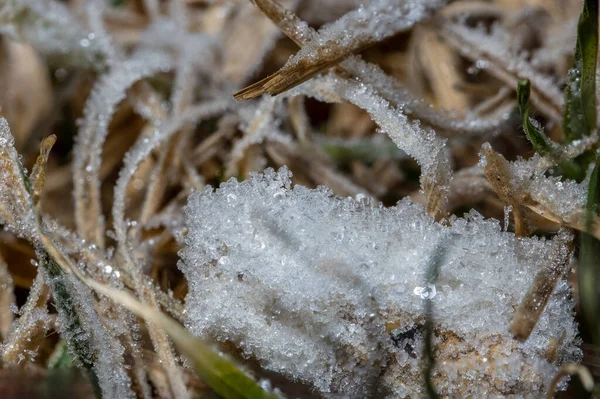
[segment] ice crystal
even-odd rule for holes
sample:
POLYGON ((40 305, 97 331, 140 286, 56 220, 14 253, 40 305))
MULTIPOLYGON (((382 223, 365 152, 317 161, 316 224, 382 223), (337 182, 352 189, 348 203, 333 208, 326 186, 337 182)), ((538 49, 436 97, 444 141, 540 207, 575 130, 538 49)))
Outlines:
POLYGON ((102 46, 95 39, 94 33, 83 27, 66 5, 60 2, 45 0, 6 0, 0 6, 0 33, 5 33, 14 38, 31 44, 46 55, 68 57, 73 64, 78 65, 93 66, 104 56, 102 46))
POLYGON ((291 187, 290 172, 284 167, 276 173, 271 168, 240 183, 232 179, 215 191, 210 187, 191 196, 185 211, 188 231, 180 265, 190 284, 186 300, 187 326, 195 335, 235 344, 246 356, 254 358, 265 368, 310 385, 327 397, 408 396, 424 394, 419 360, 422 348, 424 300, 432 300, 435 326, 434 342, 437 364, 432 378, 440 392, 451 396, 517 395, 526 396, 544 391, 561 363, 581 359, 567 281, 559 281, 531 337, 524 343, 515 341, 508 330, 511 318, 536 275, 551 254, 554 241, 519 237, 501 230, 499 221, 483 219, 477 212, 450 221, 447 226, 436 222, 420 207, 405 199, 392 208, 378 207, 366 199, 335 198, 327 188, 311 190, 301 186, 291 187), (445 248, 437 280, 426 278, 435 246, 445 248))

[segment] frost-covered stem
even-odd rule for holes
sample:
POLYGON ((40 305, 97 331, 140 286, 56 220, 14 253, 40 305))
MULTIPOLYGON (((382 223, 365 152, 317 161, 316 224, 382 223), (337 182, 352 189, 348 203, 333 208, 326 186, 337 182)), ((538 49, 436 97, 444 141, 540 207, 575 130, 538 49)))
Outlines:
POLYGON ((473 61, 483 60, 487 62, 487 71, 511 87, 516 87, 519 79, 529 79, 533 89, 531 100, 538 110, 556 122, 562 121, 562 112, 564 104, 562 93, 556 86, 551 78, 536 71, 528 61, 519 58, 515 62, 515 56, 508 53, 503 44, 498 42, 493 36, 488 36, 482 33, 451 22, 444 22, 441 27, 441 33, 447 42, 458 50, 466 57, 473 61))
MULTIPOLYGON (((148 287, 148 283, 144 277, 140 265, 136 265, 132 251, 128 241, 127 228, 124 217, 126 190, 140 163, 157 148, 171 137, 185 124, 195 120, 222 112, 227 107, 228 101, 216 101, 189 108, 183 115, 169 119, 157 127, 153 134, 149 137, 141 137, 125 157, 124 165, 121 171, 114 190, 113 221, 118 243, 118 247, 124 259, 126 272, 132 277, 135 289, 139 297, 152 309, 159 309, 154 292, 148 287)), ((152 324, 148 324, 152 341, 169 377, 170 384, 174 394, 178 397, 185 397, 189 395, 177 366, 171 350, 168 338, 163 330, 152 324)))
POLYGON ((96 397, 102 399, 102 392, 100 386, 99 379, 94 368, 96 361, 96 356, 89 341, 89 334, 87 334, 85 328, 79 315, 75 304, 75 300, 71 295, 70 290, 65 279, 63 277, 63 272, 60 267, 48 254, 45 250, 39 249, 38 254, 40 267, 44 270, 52 290, 54 301, 61 317, 63 331, 68 337, 67 344, 77 359, 86 370, 88 374, 96 397))
POLYGON ((445 141, 438 138, 431 129, 422 129, 418 123, 409 121, 407 117, 395 109, 370 86, 358 83, 353 80, 329 76, 325 76, 306 83, 292 92, 298 94, 304 94, 328 102, 337 102, 345 100, 366 111, 378 126, 384 132, 395 142, 397 146, 418 162, 422 169, 421 180, 421 186, 426 195, 428 212, 433 215, 439 215, 446 203, 452 173, 448 156, 445 147, 445 141))
POLYGON ((139 80, 170 67, 170 61, 163 55, 152 54, 136 55, 131 59, 115 67, 96 84, 88 101, 84 113, 84 122, 79 130, 74 151, 73 169, 74 183, 75 219, 79 235, 87 241, 96 244, 99 248, 104 248, 104 219, 101 211, 99 170, 101 165, 103 144, 108 134, 108 126, 119 102, 125 98, 127 89, 139 80))
POLYGON ((436 9, 442 6, 445 2, 441 0, 428 0, 417 2, 408 2, 397 0, 376 0, 346 14, 336 21, 321 28, 318 33, 320 39, 302 47, 299 52, 295 55, 277 72, 260 81, 255 83, 236 93, 234 97, 239 100, 245 100, 257 97, 264 93, 276 95, 288 90, 308 80, 339 62, 346 57, 361 51, 387 38, 411 28, 420 21, 426 18, 436 9))
POLYGON ((21 315, 11 326, 10 332, 0 347, 0 358, 4 364, 19 363, 19 356, 32 342, 32 337, 35 344, 35 337, 45 332, 48 328, 46 320, 37 312, 42 311, 44 315, 47 315, 46 304, 49 297, 49 290, 47 285, 45 284, 43 275, 39 269, 38 272, 32 284, 25 304, 20 311, 21 315))
MULTIPOLYGON (((422 100, 418 99, 395 78, 387 75, 379 66, 365 61, 358 55, 351 55, 340 62, 339 67, 358 78, 363 82, 371 85, 388 101, 413 119, 418 119, 431 126, 447 137, 453 137, 476 136, 493 133, 501 127, 501 118, 481 119, 469 116, 463 119, 454 119, 444 113, 436 110, 422 100)), ((291 39, 300 47, 304 46, 319 39, 319 33, 302 20, 293 12, 284 8, 273 0, 253 0, 254 4, 281 29, 283 33, 291 39)))

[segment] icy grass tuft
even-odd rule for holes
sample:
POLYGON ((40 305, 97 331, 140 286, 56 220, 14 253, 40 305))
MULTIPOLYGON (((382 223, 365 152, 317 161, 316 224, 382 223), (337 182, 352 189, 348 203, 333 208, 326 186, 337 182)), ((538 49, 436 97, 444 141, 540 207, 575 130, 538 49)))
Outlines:
POLYGON ((234 343, 246 356, 257 359, 263 367, 309 385, 328 397, 404 396, 424 394, 420 358, 421 358, 425 300, 432 300, 434 316, 434 352, 437 362, 432 379, 441 394, 455 396, 509 395, 528 396, 545 392, 560 364, 581 359, 568 284, 560 280, 531 336, 524 344, 514 340, 508 331, 511 318, 538 271, 551 257, 554 242, 535 238, 519 238, 502 230, 498 221, 483 219, 476 211, 443 225, 428 217, 422 208, 405 199, 392 208, 376 207, 369 199, 335 198, 327 188, 311 190, 301 186, 291 187, 291 173, 284 167, 275 173, 271 168, 240 183, 232 179, 215 191, 210 187, 191 196, 185 212, 188 232, 180 266, 189 282, 189 293, 186 299, 187 326, 194 335, 234 343), (426 274, 436 246, 444 246, 444 257, 436 281, 427 280, 426 274))

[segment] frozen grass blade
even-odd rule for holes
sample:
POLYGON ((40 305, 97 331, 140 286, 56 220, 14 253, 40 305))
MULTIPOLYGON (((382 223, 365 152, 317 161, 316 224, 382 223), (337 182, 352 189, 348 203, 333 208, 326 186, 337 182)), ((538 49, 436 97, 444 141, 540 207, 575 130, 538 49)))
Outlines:
POLYGON ((518 236, 527 236, 528 228, 526 218, 526 213, 522 203, 523 197, 519 190, 513 183, 508 163, 502 155, 494 151, 489 143, 485 143, 481 148, 482 160, 481 165, 484 171, 486 177, 494 190, 500 199, 504 204, 512 206, 514 218, 515 232, 518 236))
POLYGON ((574 64, 568 75, 566 90, 566 100, 563 124, 563 131, 567 141, 573 141, 590 135, 596 127, 596 72, 598 45, 598 0, 584 0, 583 9, 579 19, 574 64))
POLYGON ((75 210, 77 230, 84 240, 95 243, 99 248, 104 248, 104 220, 101 209, 100 190, 101 183, 99 173, 102 161, 103 145, 107 135, 110 121, 117 109, 117 105, 125 98, 127 89, 140 80, 170 68, 170 61, 162 54, 152 54, 144 53, 135 55, 132 59, 126 61, 116 66, 97 82, 86 104, 84 115, 84 120, 79 131, 75 148, 73 166, 75 210))
POLYGON ((572 252, 571 243, 573 239, 573 235, 565 230, 561 230, 555 239, 552 257, 546 266, 538 272, 530 288, 521 302, 511 323, 510 330, 517 339, 523 342, 527 340, 538 321, 556 285, 557 281, 566 277, 570 269, 572 252))
MULTIPOLYGON (((417 119, 434 128, 443 136, 452 137, 477 136, 496 133, 502 126, 501 120, 492 118, 488 119, 477 118, 472 115, 462 119, 451 118, 447 113, 438 111, 417 98, 396 79, 386 74, 378 65, 364 61, 360 56, 350 56, 340 62, 339 67, 344 71, 356 77, 366 84, 372 85, 382 97, 413 119, 417 119)), ((304 21, 291 11, 272 0, 253 0, 254 4, 281 29, 283 33, 301 47, 318 40, 319 34, 304 21)))
POLYGON ((346 57, 359 52, 389 37, 409 29, 417 23, 429 16, 432 11, 443 5, 444 1, 430 0, 418 2, 409 2, 394 0, 376 0, 343 16, 337 21, 322 28, 318 33, 318 40, 306 45, 276 73, 234 94, 234 98, 241 101, 257 97, 265 93, 276 95, 288 90, 310 79, 326 69, 338 63, 346 57))
POLYGON ((96 356, 89 341, 89 337, 76 308, 76 301, 72 296, 69 288, 63 276, 63 272, 56 262, 48 256, 47 252, 39 251, 39 259, 40 267, 44 269, 48 279, 51 281, 52 290, 55 303, 61 316, 63 332, 68 335, 67 344, 75 355, 77 360, 87 372, 97 398, 102 398, 102 392, 99 379, 94 369, 96 361, 96 356))

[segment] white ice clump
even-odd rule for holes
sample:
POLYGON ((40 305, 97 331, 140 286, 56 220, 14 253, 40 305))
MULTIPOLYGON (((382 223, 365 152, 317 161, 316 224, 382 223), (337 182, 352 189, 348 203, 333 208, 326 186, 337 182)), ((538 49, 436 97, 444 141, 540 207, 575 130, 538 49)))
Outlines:
POLYGON ((544 393, 561 363, 580 360, 576 327, 572 314, 573 304, 566 281, 560 280, 530 338, 524 344, 514 340, 508 331, 509 323, 538 270, 548 262, 554 242, 535 238, 516 238, 513 233, 502 232, 499 221, 485 220, 475 212, 451 222, 449 227, 436 222, 419 206, 405 200, 390 208, 379 207, 367 200, 335 198, 326 187, 313 190, 300 186, 291 187, 290 173, 285 167, 275 173, 271 168, 240 183, 232 179, 215 191, 210 187, 191 196, 185 211, 188 232, 180 266, 190 285, 186 300, 187 326, 195 335, 235 344, 244 355, 258 360, 262 367, 312 387, 327 397, 400 397, 424 395, 421 362, 425 301, 432 300, 434 319, 434 352, 437 362, 432 378, 440 393, 454 397, 515 395, 521 398, 544 393), (436 280, 427 277, 435 248, 443 247, 443 257, 436 280))

